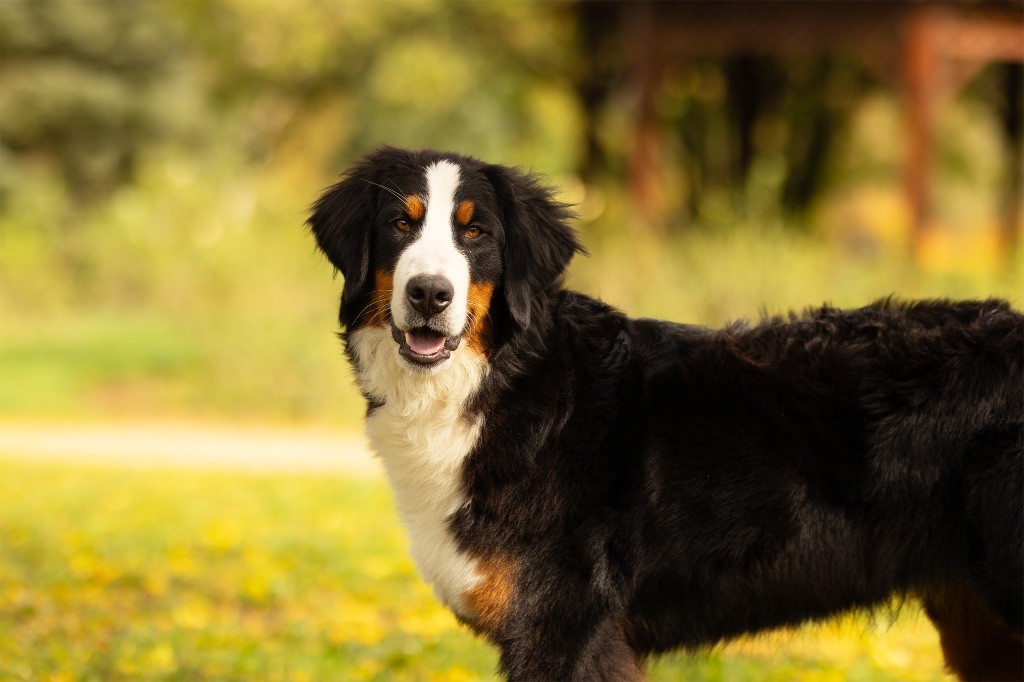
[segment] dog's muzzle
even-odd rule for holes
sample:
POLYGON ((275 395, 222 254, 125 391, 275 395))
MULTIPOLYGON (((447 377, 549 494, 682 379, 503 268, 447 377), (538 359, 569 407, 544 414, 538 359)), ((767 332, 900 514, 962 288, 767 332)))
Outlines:
POLYGON ((404 332, 392 323, 392 337, 399 346, 399 353, 412 363, 423 366, 431 366, 436 365, 448 359, 453 351, 458 348, 462 337, 461 333, 455 336, 446 336, 442 333, 426 326, 417 327, 404 332))

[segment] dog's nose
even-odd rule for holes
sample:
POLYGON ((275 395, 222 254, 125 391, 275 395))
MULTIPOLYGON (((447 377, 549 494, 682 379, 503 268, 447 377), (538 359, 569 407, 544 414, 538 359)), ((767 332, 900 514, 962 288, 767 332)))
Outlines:
POLYGON ((454 296, 454 287, 448 279, 440 275, 419 275, 409 280, 406 287, 407 298, 412 308, 420 313, 426 318, 438 314, 447 308, 454 296))

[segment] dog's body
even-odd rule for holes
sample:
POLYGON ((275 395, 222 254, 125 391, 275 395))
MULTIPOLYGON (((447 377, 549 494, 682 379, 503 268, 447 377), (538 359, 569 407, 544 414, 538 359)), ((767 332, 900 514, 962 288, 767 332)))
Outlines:
POLYGON ((309 222, 321 247, 346 278, 340 314, 348 354, 368 404, 367 431, 394 488, 418 569, 454 614, 501 647, 501 666, 514 679, 622 679, 641 676, 645 656, 677 647, 703 647, 730 637, 883 603, 894 595, 919 596, 939 630, 948 666, 963 677, 1017 679, 1023 675, 1024 549, 1024 318, 1000 301, 881 303, 849 313, 825 308, 796 317, 716 330, 627 317, 595 299, 561 289, 560 276, 579 245, 567 222, 569 215, 531 176, 463 156, 386 148, 369 155, 319 200, 309 222))

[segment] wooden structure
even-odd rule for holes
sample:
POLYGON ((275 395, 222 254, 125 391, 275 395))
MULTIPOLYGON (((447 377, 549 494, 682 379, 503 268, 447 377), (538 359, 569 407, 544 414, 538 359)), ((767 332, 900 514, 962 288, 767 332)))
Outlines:
POLYGON ((992 62, 1024 63, 1024 2, 1013 0, 950 2, 893 0, 756 2, 750 1, 655 2, 647 0, 581 6, 585 40, 598 30, 616 31, 636 97, 629 167, 629 189, 636 206, 656 215, 660 209, 656 193, 660 132, 654 104, 667 67, 684 60, 709 57, 849 54, 857 57, 881 80, 902 90, 906 122, 905 192, 916 233, 928 223, 932 131, 937 107, 966 84, 985 65, 992 62))

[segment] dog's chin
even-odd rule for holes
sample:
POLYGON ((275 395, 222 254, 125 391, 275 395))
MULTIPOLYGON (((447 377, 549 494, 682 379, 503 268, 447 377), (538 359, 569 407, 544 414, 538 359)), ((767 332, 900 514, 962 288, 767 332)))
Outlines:
POLYGON ((399 344, 399 354, 413 367, 417 369, 426 370, 440 366, 450 358, 452 351, 457 349, 461 341, 462 335, 447 336, 442 332, 426 326, 414 327, 408 330, 401 330, 393 323, 391 330, 394 341, 399 344))

